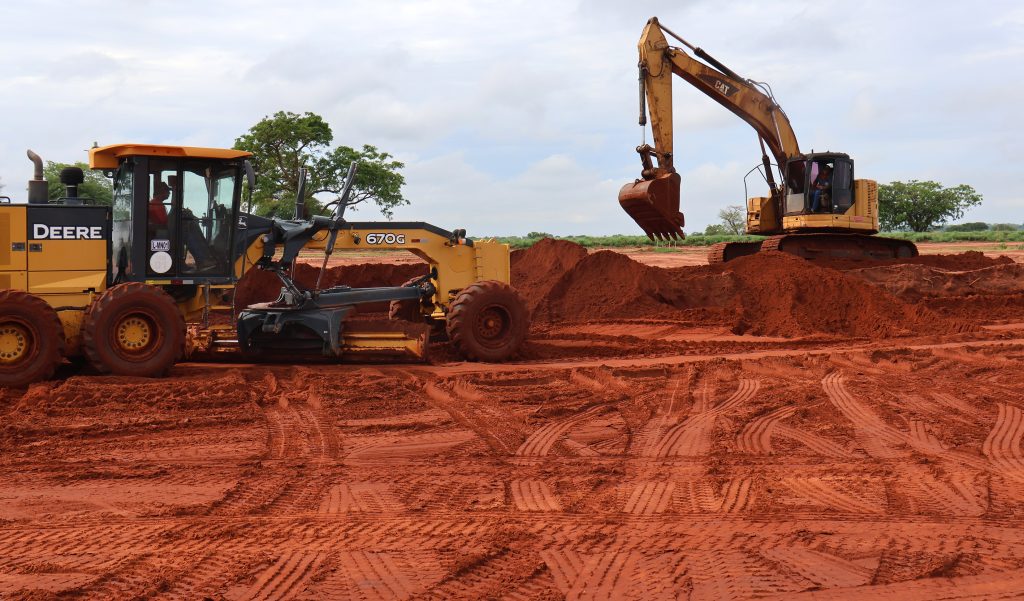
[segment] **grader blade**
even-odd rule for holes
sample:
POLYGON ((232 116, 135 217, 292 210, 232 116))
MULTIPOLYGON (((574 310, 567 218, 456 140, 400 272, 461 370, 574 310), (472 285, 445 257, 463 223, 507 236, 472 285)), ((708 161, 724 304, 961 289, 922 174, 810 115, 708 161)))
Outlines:
POLYGON ((413 362, 421 362, 426 361, 430 330, 430 325, 423 323, 415 323, 398 320, 356 320, 345 321, 342 336, 342 357, 345 361, 368 362, 396 361, 413 362))
POLYGON ((620 191, 618 197, 621 206, 652 240, 684 239, 684 218, 680 210, 680 176, 676 173, 670 173, 651 180, 640 180, 623 186, 620 191))

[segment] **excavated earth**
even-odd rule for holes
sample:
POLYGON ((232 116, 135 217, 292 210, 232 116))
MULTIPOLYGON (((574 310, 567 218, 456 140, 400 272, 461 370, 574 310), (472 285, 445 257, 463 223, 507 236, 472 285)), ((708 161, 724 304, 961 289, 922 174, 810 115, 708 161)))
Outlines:
MULTIPOLYGON (((522 357, 500 366, 460 362, 445 342, 433 344, 431 363, 419 365, 250 365, 229 357, 225 363, 182 363, 164 380, 100 377, 68 364, 54 381, 0 393, 0 599, 910 599, 1019 599, 1024 578, 1024 264, 971 252, 881 264, 805 262, 780 253, 752 256, 721 266, 651 267, 621 254, 547 240, 513 255, 513 282, 527 300, 534 322, 522 357)), ((321 284, 395 285, 426 272, 423 263, 332 265, 321 284)), ((239 304, 274 298, 277 282, 256 273, 239 287, 239 304)), ((319 269, 301 265, 296 276, 307 285, 314 283, 319 269)))

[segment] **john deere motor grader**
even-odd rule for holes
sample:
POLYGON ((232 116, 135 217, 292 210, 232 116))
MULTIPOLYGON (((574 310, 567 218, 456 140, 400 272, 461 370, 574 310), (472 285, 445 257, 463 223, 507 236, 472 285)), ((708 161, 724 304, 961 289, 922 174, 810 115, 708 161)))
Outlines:
POLYGON ((619 204, 652 239, 682 238, 684 221, 680 208, 680 177, 674 166, 672 96, 673 75, 678 76, 735 114, 756 130, 761 148, 763 173, 769 188, 769 196, 746 199, 746 234, 770 236, 759 242, 717 244, 709 251, 709 262, 716 263, 764 250, 781 250, 809 259, 828 257, 860 259, 881 259, 918 256, 917 247, 910 242, 873 236, 878 232, 878 187, 875 181, 854 179, 854 161, 847 154, 832 152, 803 154, 787 116, 774 98, 767 84, 743 78, 700 48, 691 45, 652 18, 647 22, 639 42, 640 125, 645 127, 649 113, 654 146, 643 144, 637 148, 643 166, 641 178, 620 189, 619 204), (691 57, 683 48, 668 44, 666 33, 706 62, 691 57), (832 173, 827 188, 822 188, 819 172, 827 167, 832 173), (817 207, 814 200, 816 186, 819 191, 817 207), (777 180, 772 166, 779 170, 777 180))
POLYGON ((227 350, 280 360, 414 360, 424 358, 431 326, 444 331, 458 351, 469 360, 502 361, 516 353, 528 330, 528 315, 523 301, 510 286, 508 245, 466 237, 465 230, 448 231, 423 222, 349 222, 343 216, 356 169, 354 165, 332 215, 288 220, 252 216, 240 211, 243 176, 252 190, 255 177, 246 152, 222 149, 134 144, 121 144, 90 149, 89 165, 113 177, 113 206, 97 206, 78 196, 82 170, 68 168, 61 175, 68 197, 49 203, 41 158, 29 151, 36 175, 29 183, 27 205, 0 198, 0 386, 19 386, 50 377, 63 359, 82 357, 103 373, 137 376, 160 376, 181 358, 206 358, 227 350), (331 253, 340 249, 405 249, 425 260, 429 272, 403 286, 371 288, 335 287, 303 289, 289 276, 301 250, 308 247, 324 249, 321 277, 331 253), (232 306, 235 283, 250 269, 265 269, 277 275, 283 287, 277 300, 244 308, 232 306), (391 301, 394 320, 350 320, 361 304, 391 301))

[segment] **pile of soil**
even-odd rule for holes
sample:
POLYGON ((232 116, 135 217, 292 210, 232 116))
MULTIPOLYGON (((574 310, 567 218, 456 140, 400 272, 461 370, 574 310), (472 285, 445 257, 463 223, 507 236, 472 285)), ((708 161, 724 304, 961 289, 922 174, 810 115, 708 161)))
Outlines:
POLYGON ((876 338, 913 334, 935 334, 965 331, 964 324, 943 317, 921 305, 906 302, 883 289, 838 270, 818 265, 788 254, 776 252, 757 253, 722 265, 665 269, 644 265, 616 252, 602 251, 590 254, 576 244, 546 240, 517 255, 513 270, 513 284, 528 302, 535 322, 576 322, 630 319, 691 319, 701 314, 711 321, 728 325, 736 333, 790 337, 823 334, 876 338))
POLYGON ((1001 265, 1014 264, 1013 260, 1006 256, 990 257, 981 252, 975 251, 968 251, 963 253, 951 255, 923 255, 911 258, 876 261, 861 261, 845 259, 817 259, 816 264, 829 267, 834 269, 851 270, 898 265, 918 265, 948 271, 961 271, 974 270, 1001 265))
MULTIPOLYGON (((323 275, 320 287, 325 288, 338 285, 347 285, 353 287, 399 286, 413 278, 427 274, 427 266, 423 263, 392 264, 388 263, 367 263, 363 264, 345 265, 328 268, 323 275)), ((244 275, 235 288, 235 305, 239 310, 248 305, 275 300, 279 294, 282 286, 280 280, 271 272, 253 268, 244 275)), ((295 267, 294 279, 300 287, 310 289, 314 287, 320 271, 319 265, 299 263, 295 267)), ((370 303, 359 307, 362 312, 387 311, 387 303, 370 303)))
POLYGON ((587 251, 584 247, 568 241, 545 238, 526 249, 513 251, 510 258, 512 284, 522 293, 531 313, 536 312, 541 301, 550 293, 551 289, 559 280, 560 276, 572 268, 587 256, 587 251))
POLYGON ((742 305, 742 317, 733 330, 738 333, 786 336, 820 333, 839 334, 856 337, 878 338, 914 334, 936 334, 957 332, 966 329, 961 323, 943 318, 921 305, 906 302, 887 291, 839 271, 818 265, 787 253, 764 252, 737 259, 722 266, 732 273, 737 283, 738 302, 742 305))

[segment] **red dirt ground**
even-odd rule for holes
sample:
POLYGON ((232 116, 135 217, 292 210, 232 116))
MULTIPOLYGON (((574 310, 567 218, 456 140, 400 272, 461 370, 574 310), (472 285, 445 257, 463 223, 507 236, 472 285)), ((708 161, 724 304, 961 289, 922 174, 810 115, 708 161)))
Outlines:
MULTIPOLYGON (((587 252, 566 243, 544 242, 513 257, 513 282, 527 297, 535 321, 522 358, 497 365, 458 362, 444 344, 436 345, 433 365, 314 365, 180 364, 166 380, 90 376, 69 365, 56 381, 0 392, 0 599, 879 599, 1017 599, 1024 583, 1024 266, 972 255, 865 266, 808 264, 785 255, 754 256, 722 266, 657 268, 612 252, 587 252)), ((332 267, 328 283, 398 284, 423 271, 423 264, 379 264, 332 267)), ((275 280, 250 281, 238 295, 276 295, 275 280)), ((300 280, 316 273, 300 265, 300 280)))

